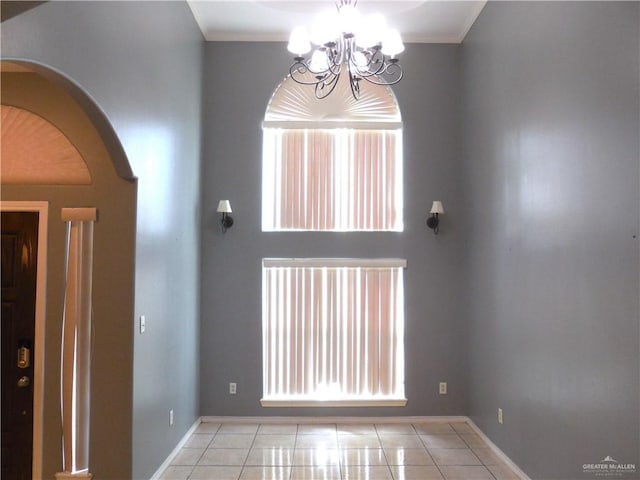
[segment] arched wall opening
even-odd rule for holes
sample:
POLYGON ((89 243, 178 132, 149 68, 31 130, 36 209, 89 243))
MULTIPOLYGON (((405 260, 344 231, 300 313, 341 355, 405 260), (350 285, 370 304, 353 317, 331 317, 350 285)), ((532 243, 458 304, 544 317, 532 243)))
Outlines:
MULTIPOLYGON (((131 477, 133 370, 134 264, 137 183, 120 142, 108 120, 97 104, 75 82, 46 66, 22 61, 1 61, 0 68, 2 77, 1 94, 3 111, 12 113, 13 117, 38 119, 60 133, 59 144, 75 151, 88 170, 82 181, 71 182, 26 178, 8 183, 0 177, 2 209, 31 204, 45 205, 46 217, 46 262, 37 268, 45 272, 44 292, 39 292, 44 301, 41 317, 36 320, 43 334, 36 351, 43 359, 39 382, 40 407, 34 413, 34 478, 51 478, 62 469, 60 406, 60 363, 63 311, 66 225, 61 218, 62 208, 96 207, 98 212, 94 236, 93 279, 93 335, 90 436, 90 471, 98 478, 126 478, 131 477)), ((31 139, 36 148, 25 151, 30 155, 43 155, 43 165, 48 155, 56 156, 55 143, 39 148, 37 135, 31 139)), ((17 147, 10 141, 19 133, 3 132, 2 150, 17 147)))

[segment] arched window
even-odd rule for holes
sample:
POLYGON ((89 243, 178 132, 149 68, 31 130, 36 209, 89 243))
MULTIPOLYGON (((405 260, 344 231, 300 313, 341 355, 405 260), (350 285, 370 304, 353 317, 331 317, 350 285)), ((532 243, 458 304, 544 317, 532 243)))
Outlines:
POLYGON ((393 91, 388 86, 368 85, 358 101, 353 98, 347 79, 342 79, 332 94, 321 100, 315 97, 313 88, 299 84, 287 76, 274 92, 266 111, 263 130, 262 231, 403 231, 402 156, 402 125, 400 112, 393 91))

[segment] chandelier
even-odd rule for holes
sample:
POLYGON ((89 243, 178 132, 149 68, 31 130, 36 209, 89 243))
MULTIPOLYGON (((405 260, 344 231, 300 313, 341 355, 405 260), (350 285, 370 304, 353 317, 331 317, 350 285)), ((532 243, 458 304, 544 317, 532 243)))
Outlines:
POLYGON ((320 14, 313 25, 310 33, 303 27, 296 27, 291 33, 287 49, 296 56, 290 70, 291 78, 298 83, 315 87, 315 96, 320 99, 325 98, 333 92, 341 75, 347 73, 353 97, 357 100, 360 95, 360 82, 364 80, 377 85, 393 85, 401 80, 403 73, 397 55, 404 51, 404 46, 398 31, 387 27, 385 18, 380 14, 374 14, 363 17, 355 10, 357 0, 336 0, 336 10, 320 14))

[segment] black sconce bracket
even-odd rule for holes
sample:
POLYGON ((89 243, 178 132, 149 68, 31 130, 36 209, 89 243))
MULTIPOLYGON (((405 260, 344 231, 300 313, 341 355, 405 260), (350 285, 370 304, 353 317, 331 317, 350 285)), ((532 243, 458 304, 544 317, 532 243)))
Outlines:
POLYGON ((433 230, 434 234, 438 235, 439 229, 439 220, 438 213, 433 213, 432 216, 427 219, 426 223, 428 227, 429 228, 433 230))
POLYGON ((228 214, 224 212, 222 214, 221 220, 221 224, 223 233, 227 231, 227 229, 228 229, 233 226, 234 221, 232 217, 228 214))

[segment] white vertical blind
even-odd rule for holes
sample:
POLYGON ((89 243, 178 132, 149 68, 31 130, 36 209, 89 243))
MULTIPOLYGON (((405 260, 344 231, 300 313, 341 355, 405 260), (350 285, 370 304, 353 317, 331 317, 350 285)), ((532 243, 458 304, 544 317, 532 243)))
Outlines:
POLYGON ((67 225, 65 285, 61 358, 61 408, 63 427, 63 462, 64 474, 77 475, 81 478, 90 478, 89 467, 90 390, 91 384, 91 336, 93 247, 94 222, 97 218, 97 210, 93 208, 64 208, 62 212, 62 219, 67 225))
POLYGON ((262 231, 307 230, 322 231, 403 231, 402 212, 403 207, 402 180, 402 130, 320 129, 293 129, 263 128, 262 231))
POLYGON ((403 260, 390 260, 272 259, 264 259, 263 267, 263 404, 286 402, 356 402, 397 401, 404 405, 404 318, 403 268, 407 263, 403 260))

